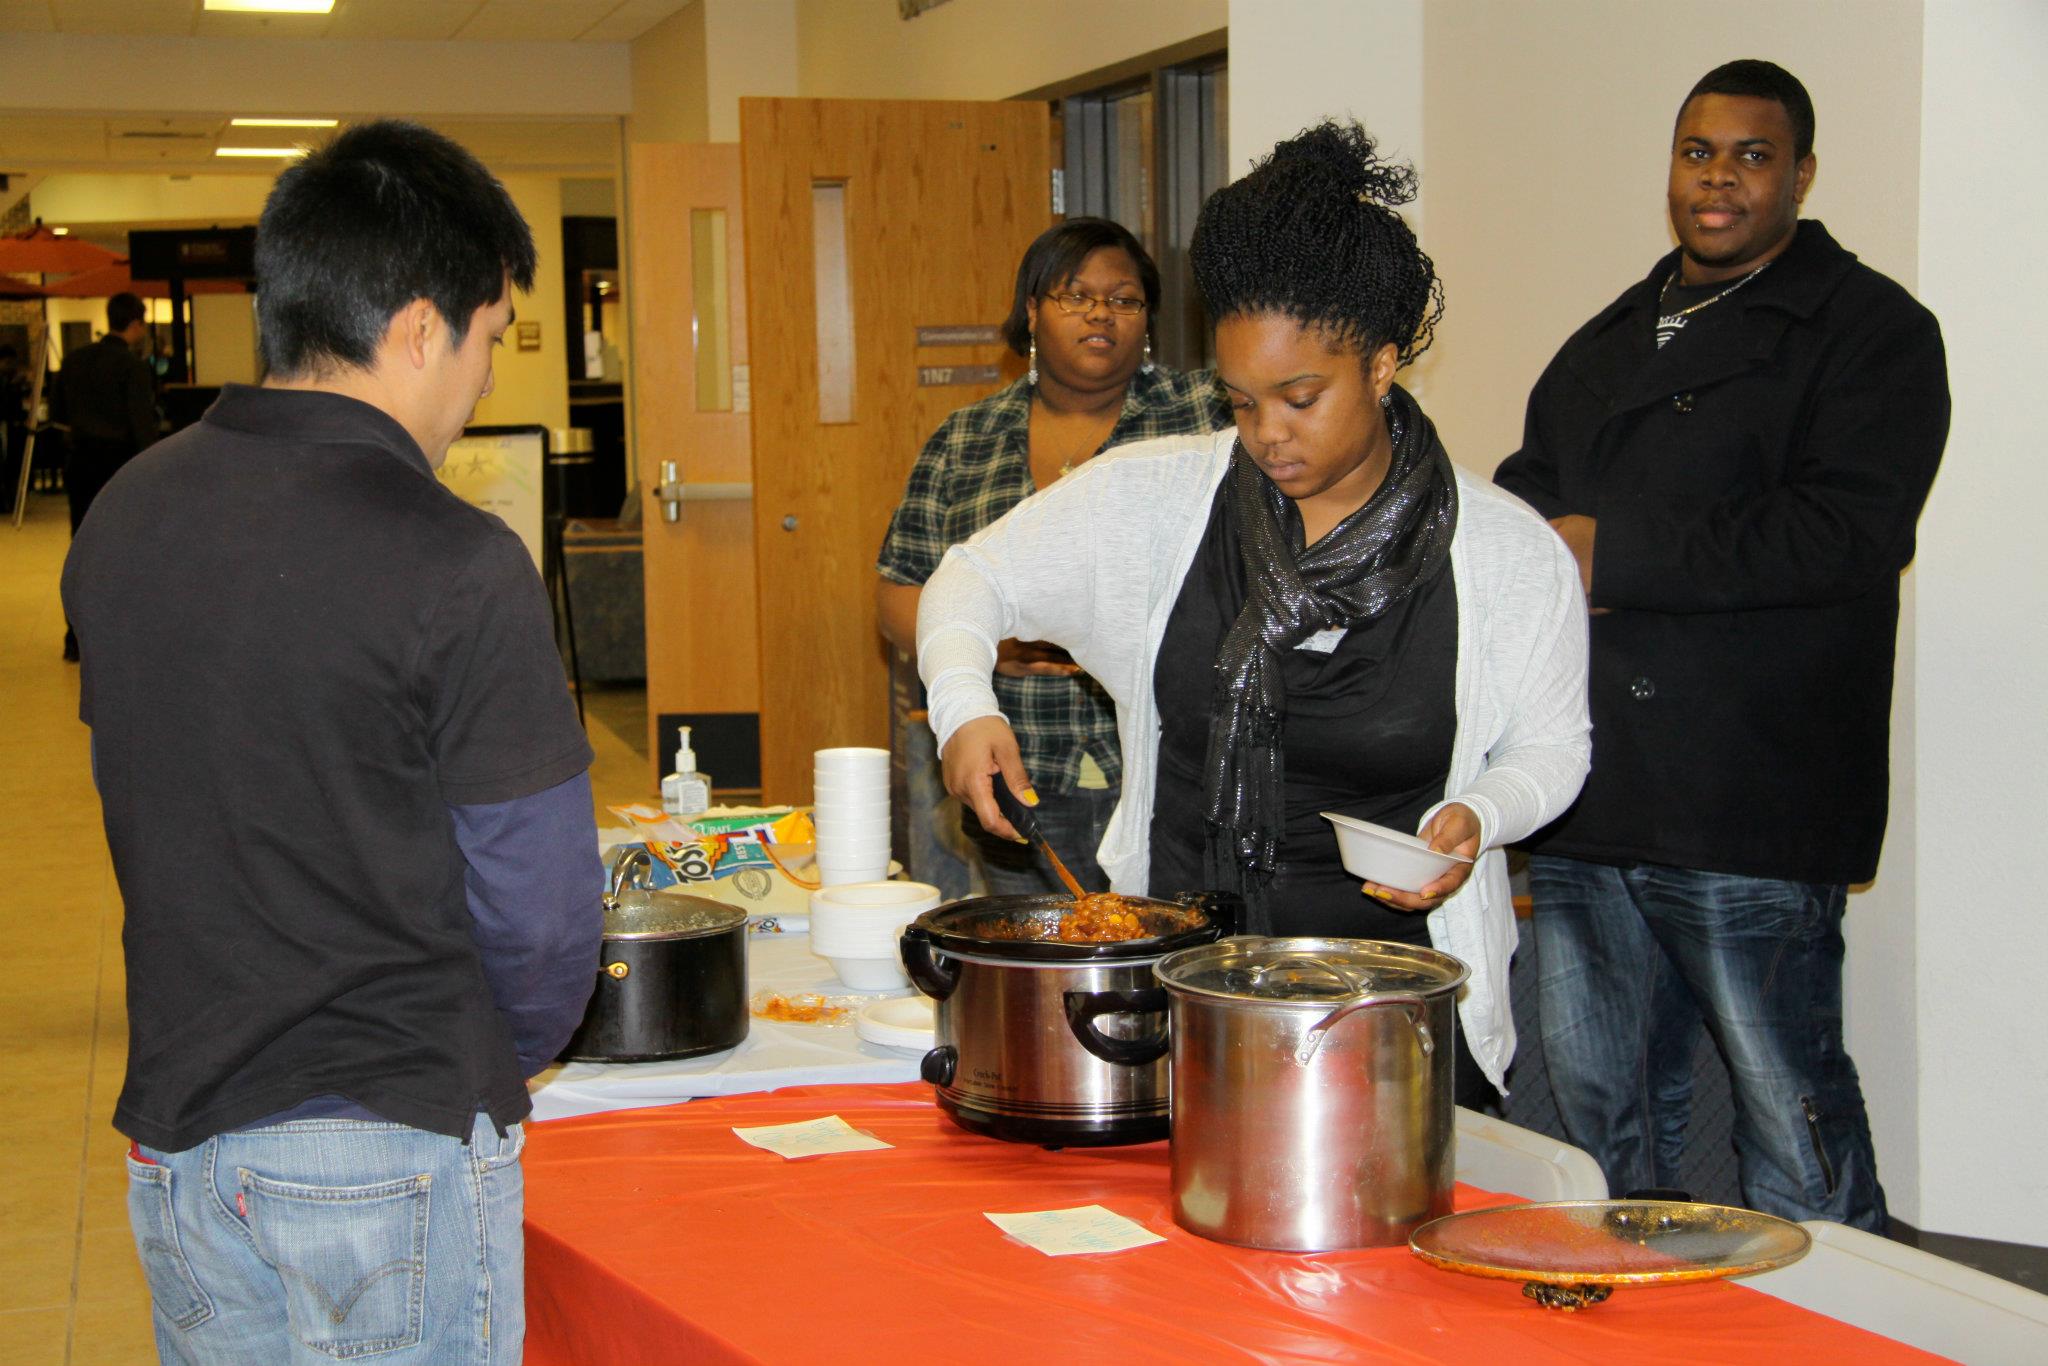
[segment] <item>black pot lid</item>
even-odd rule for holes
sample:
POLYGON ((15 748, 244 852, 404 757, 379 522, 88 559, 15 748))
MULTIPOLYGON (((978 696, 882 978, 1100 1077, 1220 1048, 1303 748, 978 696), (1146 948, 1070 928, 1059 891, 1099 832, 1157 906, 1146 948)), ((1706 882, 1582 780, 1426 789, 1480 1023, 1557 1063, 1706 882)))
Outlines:
POLYGON ((748 916, 743 909, 706 898, 670 891, 627 890, 605 899, 603 938, 607 940, 647 941, 706 937, 744 926, 748 916))
POLYGON ((967 899, 923 913, 906 931, 906 935, 923 934, 940 950, 983 958, 1004 958, 1027 962, 1086 962, 1102 960, 1151 959, 1180 948, 1215 940, 1222 930, 1202 905, 1192 902, 1127 897, 1146 932, 1141 938, 1097 943, 1070 943, 1044 937, 1055 933, 1061 916, 1075 908, 1072 898, 1063 894, 991 896, 967 899))
POLYGON ((1394 993, 1428 996, 1457 989, 1470 973, 1465 963, 1454 957, 1426 947, 1365 939, 1245 936, 1180 951, 1156 965, 1155 974, 1166 988, 1207 998, 1262 1003, 1301 1003, 1326 1006, 1366 996, 1394 993))

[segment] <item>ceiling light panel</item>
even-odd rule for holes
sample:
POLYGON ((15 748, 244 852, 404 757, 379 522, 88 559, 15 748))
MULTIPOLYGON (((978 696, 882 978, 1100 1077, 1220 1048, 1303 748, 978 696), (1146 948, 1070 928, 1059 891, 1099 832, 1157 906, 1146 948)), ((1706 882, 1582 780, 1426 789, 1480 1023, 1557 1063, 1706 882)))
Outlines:
POLYGON ((274 14, 304 14, 327 15, 334 7, 334 0, 204 0, 203 9, 212 12, 274 14))

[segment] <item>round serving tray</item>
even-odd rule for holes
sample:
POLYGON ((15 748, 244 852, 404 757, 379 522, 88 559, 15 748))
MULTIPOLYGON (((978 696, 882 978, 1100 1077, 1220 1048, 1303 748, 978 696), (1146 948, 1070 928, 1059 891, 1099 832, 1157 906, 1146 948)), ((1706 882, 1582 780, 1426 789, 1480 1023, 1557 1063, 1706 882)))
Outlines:
POLYGON ((1605 1200, 1519 1204, 1450 1215, 1421 1226, 1410 1238, 1411 1251, 1435 1267, 1470 1275, 1522 1281, 1526 1295, 1547 1307, 1574 1309, 1603 1300, 1613 1287, 1676 1284, 1757 1273, 1797 1262, 1811 1246, 1810 1234, 1796 1223, 1750 1210, 1702 1203, 1635 1200, 1605 1200))

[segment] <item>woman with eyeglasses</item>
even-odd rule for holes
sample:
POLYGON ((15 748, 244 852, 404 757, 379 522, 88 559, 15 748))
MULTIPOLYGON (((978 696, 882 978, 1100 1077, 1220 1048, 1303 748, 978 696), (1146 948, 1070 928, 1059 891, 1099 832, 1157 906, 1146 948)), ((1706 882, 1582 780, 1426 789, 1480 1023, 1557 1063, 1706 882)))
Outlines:
MULTIPOLYGON (((1160 297, 1159 271, 1140 243, 1120 224, 1100 218, 1075 218, 1052 227, 1030 244, 1019 267, 1003 339, 1030 363, 1025 377, 951 415, 925 443, 878 555, 877 607, 883 635, 905 651, 913 651, 921 590, 948 548, 982 529, 1034 492, 1049 487, 1108 447, 1159 436, 1206 433, 1231 424, 1229 409, 1209 371, 1178 372, 1151 357, 1150 323, 1160 297)), ((1086 886, 1107 885, 1094 857, 1120 793, 1121 761, 1113 703, 1064 651, 1037 641, 1006 639, 999 646, 994 686, 1036 785, 1038 818, 1050 842, 1086 886)), ((1056 877, 1029 848, 987 833, 968 813, 965 823, 990 893, 1062 891, 1056 877)))
POLYGON ((987 683, 1000 636, 1040 638, 1064 645, 1115 699, 1123 725, 1124 797, 1099 854, 1119 892, 1221 890, 1242 896, 1252 932, 1431 944, 1470 966, 1453 1069, 1460 1104, 1486 1105, 1514 1049, 1506 976, 1516 937, 1502 847, 1553 819, 1576 795, 1587 768, 1586 612, 1572 556, 1528 506, 1454 469, 1429 417, 1393 377, 1428 344, 1443 304, 1433 266, 1397 210, 1416 193, 1413 169, 1384 161, 1359 125, 1325 123, 1291 139, 1201 208, 1190 260, 1214 328, 1217 371, 1235 409, 1235 429, 1112 452, 952 551, 929 583, 919 619, 920 660, 949 789, 1000 833, 1008 829, 989 796, 992 773, 1016 787, 1037 777, 987 683), (1472 858, 1411 893, 1348 875, 1325 810, 1419 834, 1431 847, 1472 858))

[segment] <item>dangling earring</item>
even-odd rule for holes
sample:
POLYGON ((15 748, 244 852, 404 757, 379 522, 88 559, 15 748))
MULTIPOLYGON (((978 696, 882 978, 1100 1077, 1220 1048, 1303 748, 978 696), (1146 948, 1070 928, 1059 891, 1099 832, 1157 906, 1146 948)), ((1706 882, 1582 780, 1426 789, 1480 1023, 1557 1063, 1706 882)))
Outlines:
POLYGON ((1029 368, 1027 372, 1027 381, 1034 386, 1038 383, 1039 376, 1037 366, 1037 354, 1035 333, 1031 335, 1029 346, 1029 368))
POLYGON ((1145 343, 1144 356, 1140 369, 1143 373, 1149 374, 1153 373, 1156 367, 1152 355, 1152 345, 1148 335, 1145 343))

